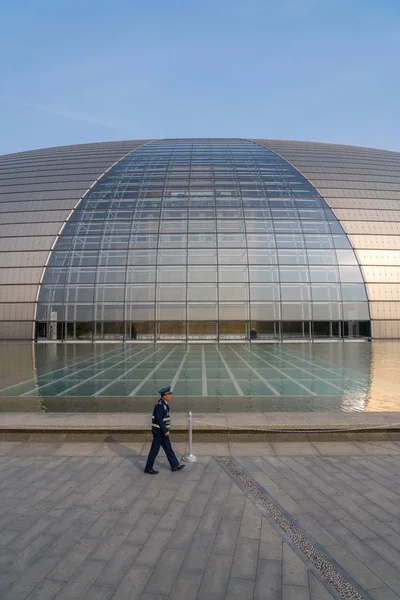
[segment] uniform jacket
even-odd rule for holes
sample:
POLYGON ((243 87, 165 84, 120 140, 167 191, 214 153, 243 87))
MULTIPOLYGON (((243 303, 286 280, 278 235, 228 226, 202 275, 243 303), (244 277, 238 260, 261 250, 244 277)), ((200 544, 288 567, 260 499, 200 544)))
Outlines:
POLYGON ((164 435, 169 431, 170 427, 170 411, 168 403, 161 397, 156 403, 154 407, 152 418, 152 433, 164 435))

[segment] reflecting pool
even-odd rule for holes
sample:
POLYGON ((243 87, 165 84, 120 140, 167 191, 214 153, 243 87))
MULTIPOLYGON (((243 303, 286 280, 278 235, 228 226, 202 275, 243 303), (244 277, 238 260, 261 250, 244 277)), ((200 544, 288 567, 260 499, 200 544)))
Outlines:
POLYGON ((149 398, 156 398, 158 389, 171 384, 174 391, 174 410, 183 410, 189 406, 197 410, 212 411, 398 411, 400 406, 400 370, 399 361, 400 341, 378 341, 376 342, 257 344, 192 344, 72 344, 3 342, 0 347, 0 410, 67 411, 149 411, 149 398))

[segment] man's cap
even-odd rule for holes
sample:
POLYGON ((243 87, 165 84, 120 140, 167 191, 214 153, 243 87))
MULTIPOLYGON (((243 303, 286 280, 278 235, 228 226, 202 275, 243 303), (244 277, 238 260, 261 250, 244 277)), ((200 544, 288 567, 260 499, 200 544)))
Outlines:
POLYGON ((163 389, 159 390, 159 394, 162 395, 169 393, 171 393, 171 386, 167 386, 169 387, 161 388, 163 389))

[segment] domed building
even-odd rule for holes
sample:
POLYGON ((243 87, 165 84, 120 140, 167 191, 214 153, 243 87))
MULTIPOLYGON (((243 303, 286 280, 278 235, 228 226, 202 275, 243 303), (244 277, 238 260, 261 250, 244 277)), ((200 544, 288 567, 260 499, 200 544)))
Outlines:
POLYGON ((259 341, 298 339, 400 338, 400 153, 364 148, 320 143, 246 139, 165 139, 86 144, 23 152, 0 157, 0 339, 158 341, 190 342, 259 341))

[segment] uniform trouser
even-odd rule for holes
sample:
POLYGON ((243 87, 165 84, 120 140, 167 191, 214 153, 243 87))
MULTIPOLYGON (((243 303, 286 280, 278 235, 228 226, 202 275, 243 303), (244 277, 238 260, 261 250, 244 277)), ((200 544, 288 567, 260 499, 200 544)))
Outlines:
POLYGON ((146 464, 145 469, 146 471, 152 469, 156 458, 161 447, 162 447, 166 455, 170 465, 171 469, 179 465, 179 462, 172 448, 171 443, 168 436, 165 436, 160 433, 153 433, 153 439, 151 447, 146 464))

